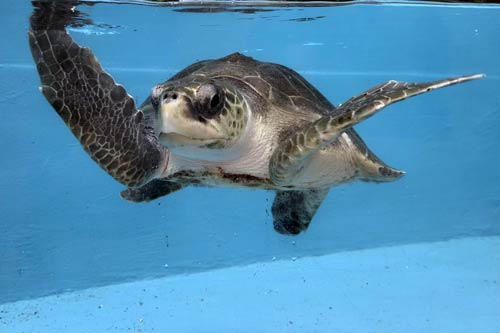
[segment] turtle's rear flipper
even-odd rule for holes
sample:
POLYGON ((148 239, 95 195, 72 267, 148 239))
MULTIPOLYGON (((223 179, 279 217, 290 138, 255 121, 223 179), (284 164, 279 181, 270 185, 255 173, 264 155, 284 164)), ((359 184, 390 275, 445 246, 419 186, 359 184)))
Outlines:
POLYGON ((299 191, 276 191, 276 195, 272 207, 274 229, 281 234, 296 235, 308 227, 317 210, 328 193, 329 189, 314 189, 299 191))
POLYGON ((369 149, 361 138, 352 127, 345 132, 349 135, 351 141, 356 147, 355 153, 353 154, 353 158, 355 159, 358 170, 357 178, 363 181, 372 182, 388 182, 396 180, 405 175, 405 172, 389 166, 378 157, 369 149))
POLYGON ((169 194, 179 190, 185 186, 178 183, 173 182, 160 179, 156 179, 140 187, 134 188, 128 188, 120 193, 121 197, 126 200, 133 202, 147 202, 169 194))
POLYGON ((361 121, 366 119, 388 105, 410 97, 443 87, 483 77, 482 73, 426 83, 411 83, 392 81, 388 81, 352 98, 342 105, 330 115, 323 117, 292 134, 278 146, 271 159, 269 168, 271 180, 277 185, 290 185, 293 181, 294 176, 299 172, 308 158, 314 153, 336 140, 340 134, 361 121))
POLYGON ((159 174, 168 161, 168 151, 160 146, 155 135, 152 119, 136 109, 135 103, 122 86, 117 84, 102 68, 90 49, 79 46, 64 29, 70 20, 73 10, 64 2, 40 2, 31 17, 31 28, 28 33, 30 47, 42 84, 41 90, 48 101, 64 121, 89 155, 109 174, 120 182, 128 186, 138 186, 149 181, 159 174))

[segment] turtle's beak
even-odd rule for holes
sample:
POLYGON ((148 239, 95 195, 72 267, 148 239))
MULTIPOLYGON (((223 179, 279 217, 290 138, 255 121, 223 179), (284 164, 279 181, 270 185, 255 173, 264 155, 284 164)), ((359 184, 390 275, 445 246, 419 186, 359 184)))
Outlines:
POLYGON ((204 145, 215 140, 220 140, 221 136, 215 123, 207 120, 196 117, 197 112, 194 108, 194 104, 186 92, 179 90, 168 90, 160 93, 154 91, 152 95, 152 104, 156 111, 155 133, 159 138, 161 144, 169 148, 181 146, 195 146, 204 145))

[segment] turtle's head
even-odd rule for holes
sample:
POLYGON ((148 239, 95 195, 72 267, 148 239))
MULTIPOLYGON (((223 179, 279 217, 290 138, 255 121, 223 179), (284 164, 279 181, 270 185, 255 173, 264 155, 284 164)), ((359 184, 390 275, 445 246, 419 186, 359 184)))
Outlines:
POLYGON ((161 144, 181 155, 198 157, 200 149, 207 150, 226 149, 232 147, 238 140, 244 131, 249 117, 249 110, 245 98, 233 87, 211 80, 206 82, 192 83, 188 85, 177 85, 173 82, 168 82, 154 87, 151 96, 152 102, 157 114, 155 131, 159 138, 161 144))

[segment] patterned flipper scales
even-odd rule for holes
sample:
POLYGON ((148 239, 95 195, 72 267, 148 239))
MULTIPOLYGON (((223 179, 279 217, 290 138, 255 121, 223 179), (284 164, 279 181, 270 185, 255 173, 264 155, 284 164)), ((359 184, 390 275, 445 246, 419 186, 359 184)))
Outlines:
POLYGON ((416 95, 447 86, 471 80, 482 78, 482 74, 464 76, 426 83, 412 83, 389 81, 373 88, 349 100, 328 116, 323 117, 290 135, 287 140, 283 141, 274 153, 271 159, 269 169, 272 181, 277 185, 288 186, 310 156, 322 148, 332 143, 340 134, 354 125, 366 119, 388 105, 416 95))
POLYGON ((28 33, 30 47, 41 81, 41 90, 48 101, 61 117, 89 155, 109 174, 124 185, 131 186, 138 186, 146 183, 160 173, 168 161, 168 151, 160 146, 154 133, 153 118, 137 109, 135 103, 122 86, 115 83, 113 79, 104 71, 91 51, 78 45, 64 29, 67 22, 65 15, 71 12, 63 6, 55 8, 53 3, 39 5, 31 19, 31 28, 28 33))

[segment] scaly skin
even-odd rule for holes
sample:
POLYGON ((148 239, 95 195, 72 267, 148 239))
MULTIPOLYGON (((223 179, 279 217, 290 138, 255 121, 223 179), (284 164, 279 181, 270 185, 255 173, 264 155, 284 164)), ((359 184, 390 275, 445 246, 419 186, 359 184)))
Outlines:
MULTIPOLYGON (((440 88, 476 79, 483 78, 482 74, 464 76, 426 83, 411 83, 392 81, 388 81, 352 98, 335 110, 334 114, 323 117, 292 134, 278 147, 271 158, 269 168, 270 176, 274 184, 286 186, 292 184, 295 175, 300 171, 303 164, 312 154, 336 140, 341 133, 358 123, 370 117, 388 105, 416 95, 440 88)), ((380 169, 381 174, 388 171, 385 169, 380 169)))
POLYGON ((108 173, 118 181, 127 186, 138 186, 146 183, 155 177, 168 162, 168 150, 160 145, 154 133, 153 119, 148 119, 141 111, 137 111, 134 100, 128 95, 123 87, 119 85, 104 71, 91 51, 76 44, 62 27, 51 25, 44 15, 46 9, 55 4, 51 3, 42 5, 32 18, 32 27, 28 33, 31 51, 39 73, 42 85, 41 90, 48 101, 58 113, 89 155, 108 173))
MULTIPOLYGON (((263 62, 235 53, 223 58, 198 62, 184 69, 159 87, 177 89, 179 94, 185 91, 193 104, 180 113, 180 103, 165 111, 177 113, 184 120, 177 124, 179 128, 200 121, 192 128, 198 129, 211 122, 225 128, 226 139, 238 140, 252 120, 260 119, 257 142, 266 149, 266 153, 243 155, 244 160, 230 171, 224 170, 225 163, 204 171, 204 160, 200 158, 194 169, 182 167, 170 175, 167 169, 175 165, 175 155, 161 145, 155 133, 155 121, 160 98, 154 94, 137 111, 134 100, 101 67, 91 51, 76 44, 65 30, 66 26, 83 21, 73 7, 77 2, 36 2, 29 33, 30 46, 42 84, 42 92, 91 157, 114 178, 130 188, 121 193, 124 198, 133 202, 148 201, 192 185, 238 185, 276 190, 276 195, 272 208, 275 230, 284 234, 297 234, 306 229, 331 186, 357 179, 373 181, 393 181, 404 173, 386 165, 371 152, 352 127, 389 104, 433 89, 481 77, 477 75, 421 84, 388 82, 351 99, 337 109, 315 88, 296 72, 282 65, 263 62), (226 100, 222 112, 209 115, 200 112, 210 110, 212 98, 195 98, 212 96, 209 84, 217 84, 224 89, 227 84, 235 89, 225 91, 226 100), (301 180, 306 187, 297 186, 294 181, 305 175, 301 180), (203 90, 193 93, 200 85, 205 85, 203 90), (313 167, 301 171, 305 165, 313 167), (267 166, 271 180, 267 175, 267 166)), ((226 142, 214 142, 203 147, 210 155, 224 147, 226 142)), ((213 109, 220 111, 216 102, 213 109)))

